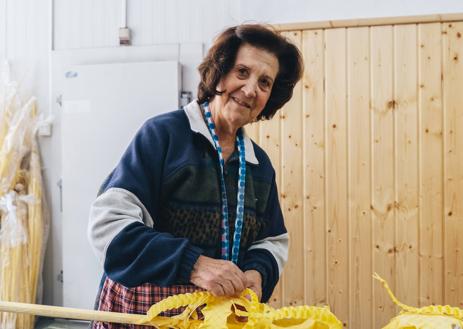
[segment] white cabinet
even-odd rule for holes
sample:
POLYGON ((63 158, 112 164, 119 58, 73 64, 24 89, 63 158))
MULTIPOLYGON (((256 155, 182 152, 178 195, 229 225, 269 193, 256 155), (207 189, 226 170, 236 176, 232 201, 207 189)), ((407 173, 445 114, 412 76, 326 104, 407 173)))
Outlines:
POLYGON ((61 129, 62 188, 63 266, 64 275, 63 290, 63 305, 69 307, 92 308, 102 271, 102 265, 98 263, 88 243, 86 232, 90 205, 95 198, 100 185, 117 163, 135 133, 145 120, 157 114, 177 109, 180 89, 180 73, 178 61, 165 61, 163 62, 140 62, 69 66, 63 72, 61 129))

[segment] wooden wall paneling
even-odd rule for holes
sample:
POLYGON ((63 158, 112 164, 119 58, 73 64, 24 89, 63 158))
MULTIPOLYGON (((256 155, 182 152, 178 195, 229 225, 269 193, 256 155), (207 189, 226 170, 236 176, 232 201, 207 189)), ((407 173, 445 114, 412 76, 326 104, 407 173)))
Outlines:
POLYGON ((245 131, 246 133, 252 140, 260 145, 260 143, 259 132, 261 123, 259 122, 254 122, 256 123, 252 123, 245 126, 245 131))
POLYGON ((304 229, 305 243, 303 247, 305 256, 305 303, 311 305, 326 304, 326 258, 325 235, 326 231, 324 190, 325 172, 324 154, 325 150, 324 127, 325 116, 324 109, 325 94, 324 87, 324 30, 303 31, 303 52, 305 69, 303 80, 303 133, 304 149, 303 153, 304 177, 304 189, 303 193, 304 201, 304 229))
MULTIPOLYGON (((281 133, 282 157, 281 203, 286 225, 290 236, 289 259, 285 269, 285 275, 283 278, 283 287, 284 291, 283 300, 284 305, 295 305, 304 303, 304 252, 302 248, 304 242, 302 198, 303 185, 302 156, 302 95, 301 82, 299 82, 294 89, 293 97, 282 110, 282 129, 281 133)), ((288 38, 300 49, 301 47, 301 32, 297 31, 283 33, 284 36, 288 38)))
MULTIPOLYGON (((270 120, 262 121, 257 124, 253 124, 258 128, 257 134, 259 137, 258 141, 260 146, 265 150, 270 159, 275 170, 277 186, 281 191, 281 133, 280 135, 281 123, 280 112, 279 112, 270 120)), ((269 302, 271 306, 279 308, 282 307, 282 291, 281 287, 284 274, 283 272, 269 302)))
POLYGON ((347 91, 346 78, 346 28, 325 30, 325 88, 326 92, 325 105, 325 128, 326 148, 325 152, 326 170, 326 188, 325 193, 327 229, 326 233, 327 253, 327 288, 328 302, 334 312, 343 323, 347 323, 349 314, 349 296, 348 277, 349 273, 348 254, 347 178, 347 132, 346 109, 346 95, 347 91))
MULTIPOLYGON (((394 187, 394 127, 393 112, 395 103, 393 97, 393 35, 391 26, 371 27, 371 72, 372 148, 372 178, 373 242, 374 246, 373 263, 374 271, 378 273, 389 282, 390 287, 395 291, 395 240, 394 187)), ((383 287, 376 282, 373 286, 374 306, 373 312, 374 320, 374 328, 379 328, 386 324, 396 313, 395 307, 383 287)))
POLYGON ((419 281, 420 285, 419 302, 421 306, 433 304, 443 304, 444 279, 443 273, 443 130, 442 91, 442 36, 440 23, 418 24, 418 44, 419 76, 417 98, 419 106, 419 162, 420 183, 419 188, 420 197, 419 252, 420 256, 419 263, 419 281))
POLYGON ((316 21, 296 23, 291 23, 275 24, 274 26, 280 31, 304 30, 319 29, 341 28, 364 27, 369 27, 383 25, 414 24, 427 23, 442 22, 463 21, 463 13, 447 13, 445 14, 417 15, 409 16, 380 17, 352 19, 320 21, 316 21))
POLYGON ((463 227, 462 223, 463 213, 463 112, 461 107, 463 103, 463 94, 462 90, 463 82, 463 22, 456 23, 445 23, 443 31, 443 41, 444 93, 443 97, 444 111, 444 188, 445 242, 444 246, 445 260, 445 302, 458 307, 463 307, 463 259, 462 255, 463 249, 463 227))
POLYGON ((417 28, 415 24, 408 25, 398 25, 394 27, 394 121, 395 132, 393 132, 395 145, 395 186, 396 240, 394 250, 396 256, 395 289, 398 298, 403 302, 410 305, 418 305, 419 289, 418 226, 418 179, 419 175, 418 168, 418 141, 417 80, 417 28))
POLYGON ((277 288, 273 303, 284 306, 302 302, 309 304, 330 304, 332 311, 350 328, 368 329, 383 327, 398 311, 381 285, 371 279, 372 272, 377 272, 386 279, 400 300, 411 305, 447 304, 463 307, 463 263, 461 259, 463 227, 460 223, 463 213, 463 116, 461 109, 463 77, 463 22, 446 22, 442 23, 409 24, 368 27, 336 28, 302 31, 302 48, 306 68, 301 89, 298 85, 293 99, 281 113, 280 122, 274 120, 260 125, 260 141, 270 150, 274 134, 281 142, 281 149, 271 156, 280 158, 282 206, 291 236, 290 258, 281 289, 277 288))
POLYGON ((361 28, 349 28, 347 33, 347 69, 348 101, 347 105, 348 143, 348 189, 349 206, 348 211, 350 244, 349 249, 349 303, 350 307, 349 318, 349 328, 373 328, 372 323, 372 233, 370 199, 371 194, 370 133, 370 62, 369 43, 370 35, 368 26, 361 28))

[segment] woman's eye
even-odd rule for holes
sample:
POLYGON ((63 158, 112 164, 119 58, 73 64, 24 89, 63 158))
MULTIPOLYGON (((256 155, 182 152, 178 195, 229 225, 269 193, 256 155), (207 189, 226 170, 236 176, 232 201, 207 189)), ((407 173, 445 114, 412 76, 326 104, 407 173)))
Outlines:
POLYGON ((247 75, 247 69, 245 68, 239 68, 237 69, 238 75, 238 76, 242 77, 246 77, 247 75))
POLYGON ((263 88, 265 89, 269 89, 271 86, 271 82, 267 79, 261 79, 261 82, 260 82, 263 88))

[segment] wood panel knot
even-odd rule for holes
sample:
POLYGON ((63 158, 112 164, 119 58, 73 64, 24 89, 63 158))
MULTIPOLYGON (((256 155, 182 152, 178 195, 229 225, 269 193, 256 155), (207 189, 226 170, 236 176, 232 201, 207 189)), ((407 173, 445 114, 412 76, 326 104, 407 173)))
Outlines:
POLYGON ((388 109, 394 109, 398 106, 398 102, 397 101, 393 99, 394 100, 390 100, 387 104, 388 109))

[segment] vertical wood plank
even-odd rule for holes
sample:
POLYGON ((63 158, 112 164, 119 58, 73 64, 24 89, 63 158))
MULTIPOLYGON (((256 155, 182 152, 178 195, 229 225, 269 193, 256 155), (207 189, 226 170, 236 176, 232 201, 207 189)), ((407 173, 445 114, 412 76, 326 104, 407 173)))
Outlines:
MULTIPOLYGON (((255 123, 251 123, 245 126, 245 131, 248 136, 256 143, 260 145, 259 133, 260 125, 262 125, 258 122, 253 122, 255 123)), ((276 116, 274 119, 277 120, 276 116)), ((273 159, 271 159, 272 161, 273 164, 273 159)))
POLYGON ((370 67, 369 40, 370 36, 368 27, 348 29, 348 41, 347 45, 348 59, 347 63, 348 67, 348 142, 349 216, 349 233, 350 247, 349 252, 350 284, 349 302, 350 308, 350 328, 372 328, 372 253, 370 196, 371 192, 370 137, 370 111, 369 107, 370 95, 370 67))
POLYGON ((458 22, 454 23, 445 23, 443 39, 444 93, 443 97, 444 107, 444 168, 445 189, 444 193, 445 235, 445 302, 458 307, 463 307, 463 259, 462 255, 463 249, 463 227, 462 223, 463 215, 463 112, 461 107, 463 103, 463 94, 462 90, 463 82, 463 23, 458 22))
POLYGON ((419 147, 420 161, 419 165, 420 177, 420 237, 420 267, 419 271, 420 283, 420 293, 419 304, 422 306, 434 304, 443 304, 444 279, 443 274, 443 140, 442 131, 443 127, 441 65, 442 61, 441 32, 441 23, 419 24, 418 54, 419 62, 418 100, 420 117, 419 132, 419 147))
POLYGON ((311 305, 326 304, 326 261, 325 234, 326 230, 324 188, 324 154, 325 150, 324 127, 324 102, 325 98, 324 83, 324 47, 323 30, 303 31, 303 51, 305 71, 303 81, 303 129, 304 151, 304 229, 305 243, 304 247, 305 259, 305 303, 311 305))
POLYGON ((398 25, 394 27, 394 64, 395 124, 394 138, 396 151, 395 164, 395 183, 396 189, 395 193, 396 229, 396 242, 394 250, 396 254, 396 270, 395 274, 396 286, 396 293, 399 299, 409 305, 417 305, 419 293, 418 229, 418 141, 417 82, 417 29, 415 24, 408 25, 398 25))
MULTIPOLYGON (((378 272, 382 277, 388 281, 390 286, 395 290, 395 262, 394 243, 395 229, 394 206, 394 132, 393 112, 395 103, 393 97, 393 35, 391 26, 371 27, 371 89, 372 131, 372 185, 373 235, 374 252, 373 257, 374 271, 378 272)), ((373 284, 374 302, 374 328, 380 328, 386 324, 396 312, 394 306, 383 287, 378 284, 373 284)))
MULTIPOLYGON (((279 112, 270 120, 262 121, 255 125, 260 129, 257 133, 259 137, 259 146, 265 150, 270 159, 275 170, 277 186, 280 192, 281 190, 281 135, 280 131, 281 127, 281 120, 279 112)), ((279 308, 282 307, 282 289, 281 287, 283 278, 286 274, 283 273, 268 303, 273 307, 279 308)))
MULTIPOLYGON (((283 287, 284 291, 283 302, 283 306, 304 304, 304 252, 302 248, 304 241, 302 199, 303 184, 302 155, 302 94, 301 83, 299 82, 294 89, 293 97, 282 110, 282 130, 281 134, 282 142, 282 186, 281 190, 282 208, 285 217, 285 221, 290 237, 289 259, 285 269, 285 275, 283 278, 283 287)), ((300 49, 301 47, 301 32, 297 31, 281 33, 290 40, 300 49)))
POLYGON ((326 106, 326 208, 327 234, 327 288, 328 301, 333 311, 342 322, 346 324, 349 316, 348 257, 347 189, 347 135, 346 112, 346 28, 325 30, 325 44, 326 96, 325 102, 326 106))

